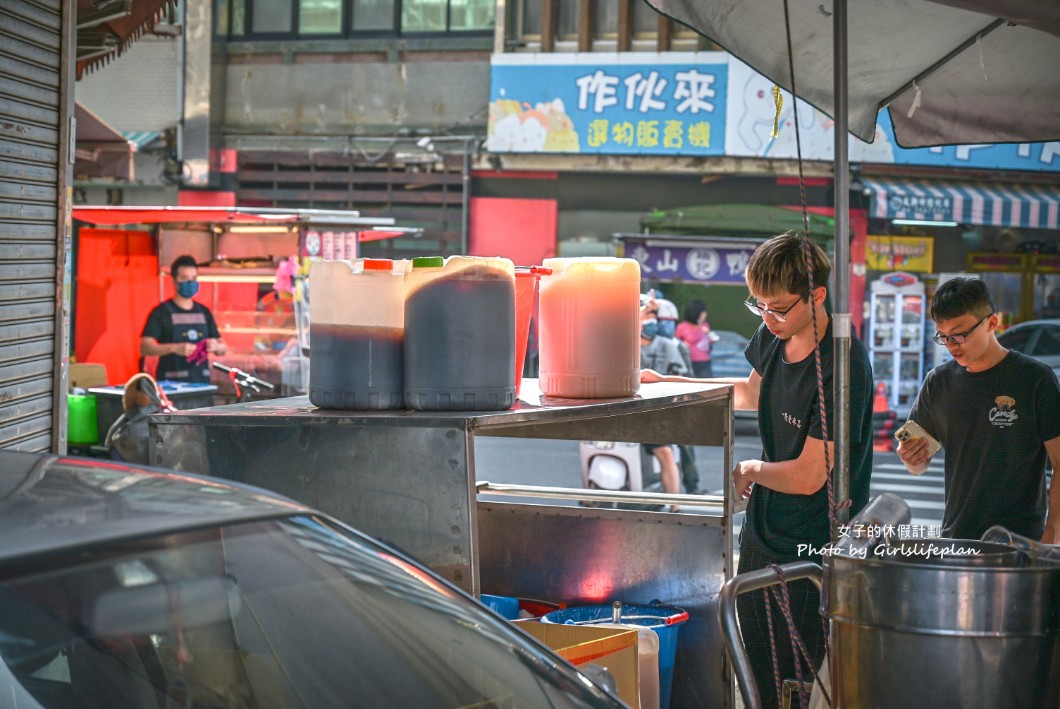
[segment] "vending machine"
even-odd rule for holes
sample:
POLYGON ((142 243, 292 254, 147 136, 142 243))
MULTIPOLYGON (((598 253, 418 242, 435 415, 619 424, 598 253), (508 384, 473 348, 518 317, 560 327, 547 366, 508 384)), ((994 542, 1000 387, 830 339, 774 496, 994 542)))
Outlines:
POLYGON ((911 274, 903 272, 892 272, 884 275, 870 284, 870 308, 869 349, 875 382, 884 384, 890 406, 895 409, 911 407, 923 378, 926 298, 924 284, 911 274))

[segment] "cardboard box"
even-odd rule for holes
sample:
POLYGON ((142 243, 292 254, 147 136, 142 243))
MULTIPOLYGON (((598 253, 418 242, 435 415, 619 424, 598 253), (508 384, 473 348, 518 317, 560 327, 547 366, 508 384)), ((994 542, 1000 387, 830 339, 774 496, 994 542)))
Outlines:
POLYGON ((534 619, 512 621, 519 629, 540 641, 576 667, 584 664, 593 663, 607 668, 614 678, 619 698, 635 709, 640 709, 639 685, 638 640, 638 631, 588 625, 565 625, 542 623, 534 619))

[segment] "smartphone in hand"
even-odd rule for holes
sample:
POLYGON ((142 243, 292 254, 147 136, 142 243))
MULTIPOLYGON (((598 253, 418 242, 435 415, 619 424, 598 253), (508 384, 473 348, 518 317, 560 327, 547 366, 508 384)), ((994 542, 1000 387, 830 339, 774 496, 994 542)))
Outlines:
POLYGON ((904 425, 897 430, 894 435, 895 439, 901 442, 909 441, 919 439, 924 439, 928 441, 929 449, 929 454, 933 455, 941 449, 941 444, 918 424, 914 421, 907 421, 904 425))

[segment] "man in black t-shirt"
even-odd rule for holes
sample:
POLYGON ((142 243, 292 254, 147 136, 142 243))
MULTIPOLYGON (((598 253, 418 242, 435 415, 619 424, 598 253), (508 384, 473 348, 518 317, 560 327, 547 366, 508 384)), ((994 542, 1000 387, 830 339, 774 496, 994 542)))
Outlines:
MULTIPOLYGON (((1002 525, 1010 531, 1049 544, 1060 544, 1060 490, 1055 471, 1060 468, 1060 384, 1048 365, 1001 346, 994 332, 999 320, 985 283, 978 278, 953 278, 939 287, 932 300, 931 316, 936 322, 935 342, 945 345, 954 359, 928 372, 909 416, 945 448, 945 504, 942 532, 948 538, 979 539, 990 526, 1002 525), (1045 465, 1048 457, 1055 472, 1050 495, 1046 492, 1045 465)), ((903 440, 896 452, 912 475, 925 472, 931 459, 926 438, 903 440)))
POLYGON ((226 349, 210 310, 192 299, 199 290, 197 264, 191 256, 182 255, 173 262, 171 269, 175 290, 173 298, 158 305, 150 313, 142 333, 140 355, 160 357, 155 379, 199 383, 210 382, 208 354, 224 355, 226 349))
MULTIPOLYGON (((825 460, 834 465, 833 350, 831 319, 824 306, 830 264, 822 248, 791 231, 764 242, 753 254, 745 276, 751 295, 745 305, 763 320, 744 352, 754 369, 746 379, 692 379, 665 377, 666 381, 699 381, 733 383, 736 409, 757 410, 763 447, 762 459, 741 461, 731 473, 736 495, 749 501, 741 533, 738 574, 797 560, 819 561, 831 537, 826 482, 831 472, 825 460), (822 424, 815 352, 819 346, 828 434, 826 439, 822 424), (813 289, 807 271, 807 248, 812 262, 813 289)), ((850 349, 850 516, 855 514, 867 503, 872 462, 871 406, 873 386, 868 354, 860 341, 853 338, 850 349)), ((736 603, 741 631, 764 707, 778 707, 770 648, 769 616, 762 590, 741 595, 736 603)), ((823 660, 826 640, 819 611, 820 594, 809 580, 789 584, 790 607, 799 633, 816 670, 823 660)), ((797 677, 786 622, 776 604, 771 606, 781 680, 797 677)), ((643 382, 663 381, 658 373, 642 371, 643 382)), ((804 681, 810 680, 809 667, 801 668, 804 681)))

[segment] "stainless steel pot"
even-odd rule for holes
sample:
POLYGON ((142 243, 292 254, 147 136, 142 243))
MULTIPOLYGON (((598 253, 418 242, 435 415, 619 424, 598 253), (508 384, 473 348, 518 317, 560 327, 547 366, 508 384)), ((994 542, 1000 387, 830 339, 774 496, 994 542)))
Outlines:
POLYGON ((903 539, 891 541, 889 544, 877 546, 872 553, 878 559, 902 563, 912 563, 962 567, 1000 567, 1013 568, 1026 566, 1023 553, 1018 549, 1007 545, 971 540, 949 539, 903 539))
MULTIPOLYGON (((869 553, 865 559, 838 555, 825 557, 822 613, 832 620, 833 691, 840 707, 1060 707, 1060 568, 1024 568, 1002 562, 1013 560, 1004 546, 986 545, 979 556, 951 554, 911 556, 899 561, 869 553), (968 558, 982 559, 978 566, 968 563, 968 558)), ((959 540, 933 540, 937 545, 959 540)))

